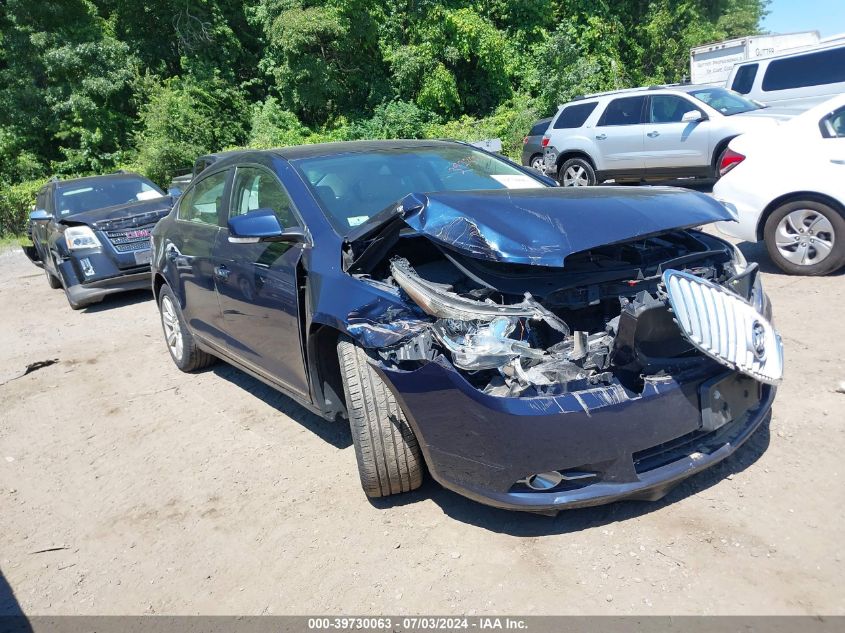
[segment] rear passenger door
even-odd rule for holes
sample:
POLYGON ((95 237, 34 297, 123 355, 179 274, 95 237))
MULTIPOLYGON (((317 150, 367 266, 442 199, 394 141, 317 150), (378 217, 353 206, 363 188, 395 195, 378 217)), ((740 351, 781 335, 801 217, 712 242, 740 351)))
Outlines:
POLYGON ((607 177, 626 175, 639 176, 645 168, 645 161, 643 156, 645 127, 644 115, 647 98, 643 96, 621 97, 612 100, 606 107, 592 132, 596 146, 601 155, 607 177))
POLYGON ((193 184, 179 200, 177 212, 177 229, 171 234, 166 253, 170 266, 177 278, 175 282, 183 305, 182 310, 193 332, 219 345, 224 345, 224 336, 220 327, 221 317, 214 281, 214 266, 212 258, 216 245, 226 231, 222 227, 225 222, 225 198, 229 185, 231 170, 222 170, 208 175, 193 184))
POLYGON ((709 121, 683 122, 682 117, 686 112, 703 110, 684 97, 665 94, 648 96, 648 124, 644 138, 645 158, 645 165, 648 170, 671 170, 682 168, 709 166, 709 121))

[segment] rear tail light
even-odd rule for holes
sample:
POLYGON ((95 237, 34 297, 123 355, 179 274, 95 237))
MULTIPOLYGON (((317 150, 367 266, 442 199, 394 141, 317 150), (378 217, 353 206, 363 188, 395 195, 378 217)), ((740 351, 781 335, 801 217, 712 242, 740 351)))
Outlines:
POLYGON ((543 148, 547 147, 549 143, 549 137, 545 136, 542 138, 541 145, 543 148))
POLYGON ((722 177, 739 164, 745 160, 746 156, 739 153, 729 148, 722 157, 719 167, 719 172, 722 177))
POLYGON ((529 137, 527 136, 525 136, 523 140, 523 144, 527 144, 529 141, 529 137))

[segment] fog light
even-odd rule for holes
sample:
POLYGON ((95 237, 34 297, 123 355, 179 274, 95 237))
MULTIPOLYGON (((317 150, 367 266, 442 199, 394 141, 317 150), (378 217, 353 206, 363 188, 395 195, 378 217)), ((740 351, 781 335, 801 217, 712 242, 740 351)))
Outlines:
POLYGON ((526 480, 526 484, 533 490, 543 491, 544 490, 549 490, 559 485, 563 480, 562 475, 556 471, 550 471, 552 472, 541 473, 529 476, 526 480))

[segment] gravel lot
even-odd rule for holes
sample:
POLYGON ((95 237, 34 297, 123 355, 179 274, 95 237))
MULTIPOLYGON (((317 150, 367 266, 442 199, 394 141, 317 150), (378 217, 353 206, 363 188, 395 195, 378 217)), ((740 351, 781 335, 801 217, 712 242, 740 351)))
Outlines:
POLYGON ((0 614, 19 607, 27 614, 304 614, 308 613, 541 614, 761 614, 845 613, 845 545, 842 538, 845 515, 845 395, 834 390, 845 377, 845 277, 799 278, 778 275, 759 246, 747 246, 746 255, 761 262, 787 352, 787 374, 770 424, 732 458, 681 486, 660 503, 632 502, 562 513, 554 518, 499 511, 470 502, 429 481, 418 492, 384 502, 368 503, 359 486, 349 432, 342 425, 325 422, 241 372, 222 364, 197 375, 181 375, 167 355, 151 295, 143 292, 111 299, 81 312, 71 312, 61 291, 50 290, 42 273, 17 249, 0 255, 0 614), (21 377, 28 364, 54 359, 58 362, 21 377))

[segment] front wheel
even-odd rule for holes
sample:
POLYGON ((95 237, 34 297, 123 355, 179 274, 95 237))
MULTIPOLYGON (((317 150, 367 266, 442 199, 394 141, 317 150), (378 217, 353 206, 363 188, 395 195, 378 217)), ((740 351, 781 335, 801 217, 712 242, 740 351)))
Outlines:
POLYGON ((49 287, 52 289, 58 289, 62 288, 61 280, 48 270, 45 262, 44 269, 49 287))
POLYGON ((216 361, 215 357, 200 349, 197 345, 191 333, 187 327, 177 299, 171 289, 166 285, 161 288, 159 299, 159 306, 163 330, 168 350, 174 362, 181 371, 189 372, 204 368, 216 361))
POLYGON ((764 238, 768 253, 773 261, 780 269, 789 274, 818 276, 828 274, 837 270, 845 264, 845 219, 837 210, 826 204, 811 200, 790 202, 779 207, 768 218, 764 227, 764 238))
POLYGON ((564 162, 559 171, 559 182, 561 186, 568 187, 575 187, 592 186, 596 184, 597 180, 595 171, 590 162, 583 158, 573 158, 564 162))
POLYGON ((361 484, 368 497, 375 498, 414 490, 421 485, 423 477, 423 460, 417 439, 395 397, 368 362, 366 353, 349 339, 342 339, 337 347, 348 414, 361 484))

